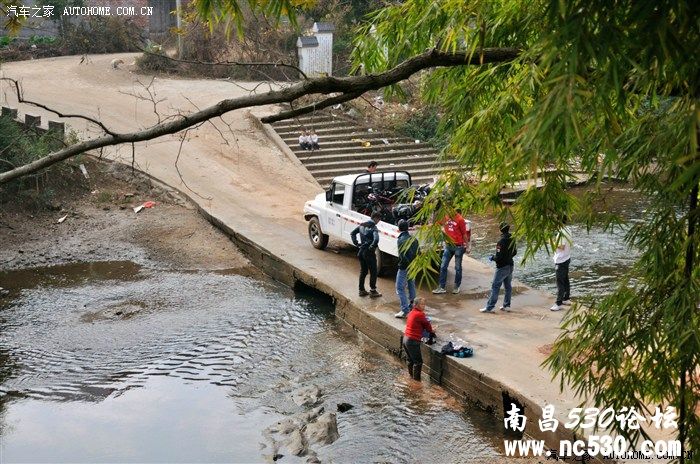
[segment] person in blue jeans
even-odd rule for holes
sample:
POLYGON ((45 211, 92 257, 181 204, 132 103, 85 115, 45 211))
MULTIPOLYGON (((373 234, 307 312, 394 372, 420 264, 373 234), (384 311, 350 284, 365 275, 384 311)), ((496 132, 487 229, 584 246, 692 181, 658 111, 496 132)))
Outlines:
POLYGON ((415 258, 418 252, 418 241, 408 233, 409 225, 406 220, 402 219, 398 221, 398 228, 400 233, 397 239, 398 255, 398 269, 396 279, 396 293, 398 294, 400 303, 400 311, 395 314, 395 318, 405 318, 411 309, 416 296, 415 280, 408 277, 408 267, 415 258))
POLYGON ((449 264, 453 257, 455 258, 455 279, 452 293, 456 294, 460 293, 460 289, 462 277, 462 262, 464 254, 470 252, 470 245, 471 231, 466 221, 461 215, 459 211, 452 217, 446 217, 443 223, 443 231, 446 237, 438 281, 439 285, 432 293, 435 294, 442 294, 446 293, 447 274, 449 264))
POLYGON ((505 223, 501 223, 500 228, 501 236, 496 246, 496 253, 489 259, 496 262, 496 270, 492 284, 490 297, 485 307, 479 310, 483 313, 494 313, 494 309, 497 302, 501 285, 505 287, 505 292, 503 304, 500 308, 503 311, 510 311, 512 290, 512 279, 514 264, 513 258, 517 253, 516 245, 509 231, 509 225, 505 223))

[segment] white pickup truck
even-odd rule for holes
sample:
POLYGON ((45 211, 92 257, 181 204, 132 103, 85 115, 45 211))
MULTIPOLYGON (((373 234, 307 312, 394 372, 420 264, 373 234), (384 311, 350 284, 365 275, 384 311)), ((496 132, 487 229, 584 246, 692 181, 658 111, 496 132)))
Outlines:
MULTIPOLYGON (((383 202, 392 206, 399 194, 411 186, 411 177, 406 171, 394 171, 345 175, 336 177, 327 191, 318 195, 312 200, 304 204, 304 217, 308 222, 308 233, 311 244, 316 248, 322 250, 327 246, 329 237, 352 245, 351 233, 357 226, 369 220, 372 209, 383 202)), ((377 250, 377 266, 380 274, 392 268, 398 256, 397 239, 399 234, 398 227, 394 224, 396 217, 391 217, 391 207, 383 208, 385 218, 378 224, 379 242, 377 250)))

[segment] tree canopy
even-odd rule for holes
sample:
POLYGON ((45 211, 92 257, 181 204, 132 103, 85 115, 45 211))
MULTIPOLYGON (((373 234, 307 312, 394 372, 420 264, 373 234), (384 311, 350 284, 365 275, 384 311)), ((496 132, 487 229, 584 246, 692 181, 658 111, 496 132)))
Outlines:
MULTIPOLYGON (((423 214, 428 216, 456 206, 471 212, 493 207, 514 224, 515 236, 526 244, 525 260, 539 248, 551 249, 551 240, 562 227, 564 216, 581 216, 589 225, 599 221, 610 228, 618 225, 621 219, 593 213, 592 201, 608 177, 624 181, 653 200, 644 220, 627 228, 626 243, 640 251, 639 258, 612 294, 577 305, 564 317, 563 330, 546 364, 561 382, 574 388, 588 404, 614 408, 663 404, 679 408, 680 440, 696 452, 700 451, 700 426, 696 409, 700 403, 700 240, 698 197, 700 158, 698 152, 700 75, 697 64, 700 52, 700 2, 676 0, 469 0, 409 0, 390 4, 369 16, 357 32, 354 55, 357 76, 305 79, 282 90, 230 100, 132 134, 117 134, 102 126, 107 135, 51 153, 46 159, 0 174, 1 183, 92 148, 145 140, 191 127, 205 120, 242 107, 293 101, 307 95, 319 95, 318 103, 270 117, 267 121, 294 116, 357 97, 367 91, 387 87, 387 93, 402 94, 401 81, 412 76, 419 77, 423 99, 441 109, 441 130, 451 138, 443 156, 456 158, 465 169, 446 174, 439 182, 423 214), (530 188, 509 208, 503 208, 498 195, 502 186, 526 177, 542 179, 544 188, 530 188), (598 189, 585 199, 575 199, 566 189, 576 170, 591 175, 598 189), (437 201, 449 197, 450 203, 437 201)), ((240 18, 243 5, 277 19, 284 15, 294 20, 296 8, 307 6, 306 0, 195 0, 202 17, 214 21, 240 18)), ((436 253, 429 249, 413 268, 430 267, 436 253)), ((434 229, 425 228, 424 235, 436 237, 434 229)))
MULTIPOLYGON (((673 404, 681 412, 680 438, 696 450, 700 450, 700 428, 696 411, 700 400, 700 244, 698 194, 700 159, 698 153, 700 78, 697 65, 700 53, 700 3, 687 1, 515 0, 489 1, 412 0, 388 6, 374 14, 356 39, 355 60, 358 71, 371 73, 390 67, 429 47, 447 52, 463 49, 477 58, 484 47, 516 47, 522 51, 512 62, 436 69, 424 72, 420 79, 423 98, 444 110, 440 128, 450 136, 451 143, 443 156, 456 158, 479 182, 466 183, 463 175, 445 176, 435 193, 469 212, 495 206, 514 226, 516 236, 526 244, 525 260, 541 247, 549 249, 566 216, 579 216, 591 224, 597 220, 612 228, 620 219, 591 213, 594 194, 579 201, 565 190, 577 170, 594 176, 601 196, 601 182, 609 177, 626 182, 653 200, 644 220, 628 228, 626 243, 642 254, 613 294, 578 305, 566 315, 562 332, 546 365, 562 380, 595 406, 630 407, 645 410, 647 404, 673 404), (501 207, 498 195, 502 186, 526 177, 543 179, 544 188, 530 188, 508 209, 501 207)), ((425 267, 433 256, 415 265, 425 267)))

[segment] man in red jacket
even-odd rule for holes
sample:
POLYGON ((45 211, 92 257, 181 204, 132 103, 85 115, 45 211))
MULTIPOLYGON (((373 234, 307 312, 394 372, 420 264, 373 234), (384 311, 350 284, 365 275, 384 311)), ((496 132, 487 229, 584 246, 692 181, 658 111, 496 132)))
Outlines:
POLYGON ((422 359, 421 350, 421 340, 423 336, 423 330, 427 331, 431 337, 436 337, 433 329, 424 312, 425 306, 425 298, 418 298, 413 309, 409 313, 407 318, 403 341, 404 348, 407 356, 408 364, 408 370, 413 379, 419 381, 421 380, 422 359))
POLYGON ((442 294, 446 293, 446 288, 448 267, 453 255, 455 259, 455 276, 454 287, 451 293, 456 294, 460 293, 460 289, 462 277, 462 266, 463 254, 471 252, 471 229, 467 222, 461 215, 459 210, 451 217, 446 217, 440 222, 443 226, 443 230, 445 237, 445 243, 438 280, 439 284, 437 288, 432 291, 433 294, 442 294))

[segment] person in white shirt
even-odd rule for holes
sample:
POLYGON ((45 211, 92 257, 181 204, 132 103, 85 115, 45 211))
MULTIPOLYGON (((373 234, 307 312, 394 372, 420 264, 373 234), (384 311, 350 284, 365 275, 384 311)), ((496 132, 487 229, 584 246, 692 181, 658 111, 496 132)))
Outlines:
POLYGON ((564 309, 564 305, 570 305, 570 292, 569 269, 571 254, 571 249, 572 241, 570 229, 566 226, 567 220, 565 216, 562 221, 564 226, 558 234, 554 243, 555 251, 553 258, 555 266, 557 292, 556 303, 549 309, 552 311, 559 311, 564 309))
POLYGON ((309 138, 311 149, 312 150, 320 150, 320 148, 318 140, 319 140, 318 136, 315 132, 314 130, 311 130, 309 138))
POLYGON ((311 148, 311 143, 310 138, 307 131, 303 131, 300 135, 298 141, 299 139, 299 144, 302 149, 305 150, 310 150, 311 148))

